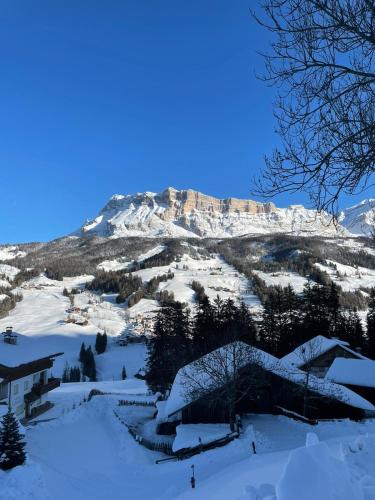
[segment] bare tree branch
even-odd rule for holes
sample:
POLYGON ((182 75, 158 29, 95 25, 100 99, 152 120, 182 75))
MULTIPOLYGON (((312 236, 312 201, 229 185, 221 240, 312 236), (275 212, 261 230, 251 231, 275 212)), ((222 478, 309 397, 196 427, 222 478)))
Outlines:
POLYGON ((341 193, 354 194, 374 185, 375 159, 375 9, 373 0, 263 0, 260 4, 263 15, 253 13, 254 19, 274 35, 271 53, 265 55, 265 74, 261 77, 268 83, 279 87, 275 110, 278 132, 282 140, 282 147, 266 158, 266 168, 262 177, 256 180, 256 194, 269 198, 281 192, 307 191, 312 203, 320 210, 328 210, 335 215, 341 193))

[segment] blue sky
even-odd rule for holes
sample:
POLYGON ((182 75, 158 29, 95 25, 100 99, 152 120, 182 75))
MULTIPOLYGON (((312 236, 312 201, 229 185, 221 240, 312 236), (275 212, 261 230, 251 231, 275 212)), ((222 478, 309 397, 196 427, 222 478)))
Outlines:
MULTIPOLYGON (((73 231, 87 218, 94 217, 112 194, 162 190, 168 186, 191 188, 220 197, 250 197, 252 177, 263 167, 263 156, 277 144, 272 113, 273 89, 268 88, 254 76, 262 70, 262 61, 257 51, 266 49, 270 36, 254 23, 249 14, 253 0, 193 0, 186 2, 171 0, 98 1, 94 0, 3 0, 0 15, 0 53, 1 67, 0 90, 0 192, 2 203, 0 222, 0 242, 15 242, 48 240, 73 231)), ((281 195, 275 201, 280 205, 306 202, 305 196, 281 195)), ((345 201, 352 205, 358 198, 345 201)))

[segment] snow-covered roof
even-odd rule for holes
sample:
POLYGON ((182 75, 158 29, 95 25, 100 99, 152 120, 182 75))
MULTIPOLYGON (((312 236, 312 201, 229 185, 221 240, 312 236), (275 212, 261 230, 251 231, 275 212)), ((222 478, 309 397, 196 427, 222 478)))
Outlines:
POLYGON ((327 373, 325 378, 341 384, 345 384, 375 388, 375 361, 368 359, 358 359, 336 358, 327 373))
POLYGON ((55 352, 54 339, 46 343, 40 343, 37 338, 30 337, 13 332, 17 337, 17 344, 15 345, 8 344, 3 342, 3 337, 0 333, 0 364, 9 367, 14 367, 40 359, 49 356, 55 352))
MULTIPOLYGON (((249 364, 256 364, 266 370, 289 381, 299 384, 304 384, 306 381, 306 375, 303 371, 296 368, 259 349, 249 346, 242 342, 236 341, 213 351, 204 356, 208 362, 220 368, 221 358, 226 357, 226 370, 231 369, 231 365, 230 356, 235 355, 233 347, 236 346, 240 349, 248 349, 248 358, 241 356, 239 362, 237 361, 237 369, 242 368, 249 364)), ((207 388, 207 392, 213 389, 215 381, 205 370, 200 370, 200 364, 196 362, 192 362, 179 370, 175 378, 169 397, 163 410, 165 417, 169 417, 181 410, 194 401, 188 387, 187 379, 191 379, 199 381, 199 387, 207 388)), ((310 375, 309 380, 309 386, 311 390, 325 396, 335 399, 341 402, 360 409, 371 411, 375 411, 375 406, 354 392, 345 387, 330 381, 310 375)))
POLYGON ((281 359, 283 363, 288 364, 298 368, 309 362, 335 347, 339 346, 359 359, 367 359, 366 357, 357 352, 352 350, 347 342, 334 338, 327 338, 322 335, 319 335, 301 345, 281 359))

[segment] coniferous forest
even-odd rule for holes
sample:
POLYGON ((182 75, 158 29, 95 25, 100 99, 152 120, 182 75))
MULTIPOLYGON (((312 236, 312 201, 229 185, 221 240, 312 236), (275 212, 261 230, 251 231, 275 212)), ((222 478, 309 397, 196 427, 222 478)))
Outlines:
POLYGON ((154 329, 154 337, 149 343, 149 353, 146 378, 149 386, 155 391, 164 392, 170 388, 176 374, 181 367, 205 354, 230 342, 239 340, 259 348, 279 358, 290 352, 298 346, 318 335, 338 338, 349 343, 352 348, 357 348, 370 357, 375 358, 375 289, 372 289, 369 310, 367 317, 367 332, 366 334, 358 314, 355 310, 344 309, 340 303, 340 290, 335 284, 321 285, 308 282, 304 289, 303 294, 297 295, 291 287, 270 287, 267 293, 261 318, 255 318, 244 303, 237 304, 231 299, 223 300, 218 297, 213 301, 209 300, 199 286, 199 300, 194 313, 180 303, 174 301, 163 305, 157 316, 154 329))

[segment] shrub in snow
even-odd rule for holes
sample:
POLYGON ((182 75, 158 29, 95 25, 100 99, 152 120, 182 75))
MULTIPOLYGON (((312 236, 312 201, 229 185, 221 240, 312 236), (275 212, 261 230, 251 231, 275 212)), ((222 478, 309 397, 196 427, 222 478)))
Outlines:
POLYGON ((21 435, 18 422, 13 413, 9 410, 2 418, 0 432, 0 468, 4 470, 8 470, 25 463, 26 455, 24 450, 25 446, 22 435, 21 435))
POLYGON ((359 484, 355 482, 346 463, 331 456, 329 449, 326 443, 311 444, 316 438, 308 437, 308 447, 295 449, 291 452, 282 476, 276 486, 276 494, 277 500, 355 500, 364 500, 359 484))

